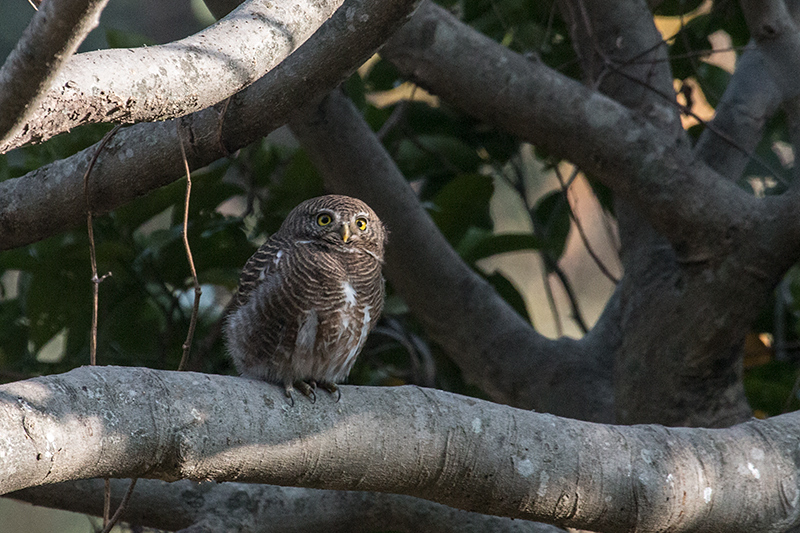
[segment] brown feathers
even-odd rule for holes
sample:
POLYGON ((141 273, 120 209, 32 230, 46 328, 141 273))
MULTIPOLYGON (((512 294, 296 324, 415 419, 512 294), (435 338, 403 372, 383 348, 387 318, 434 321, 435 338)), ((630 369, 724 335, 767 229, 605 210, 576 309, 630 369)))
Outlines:
POLYGON ((280 228, 247 262, 243 270, 233 310, 225 324, 227 347, 239 372, 243 375, 284 385, 288 396, 294 385, 311 397, 317 384, 335 392, 335 384, 346 378, 368 334, 377 322, 383 307, 384 287, 381 269, 387 232, 375 213, 362 201, 347 196, 327 195, 303 202, 290 213, 280 228))

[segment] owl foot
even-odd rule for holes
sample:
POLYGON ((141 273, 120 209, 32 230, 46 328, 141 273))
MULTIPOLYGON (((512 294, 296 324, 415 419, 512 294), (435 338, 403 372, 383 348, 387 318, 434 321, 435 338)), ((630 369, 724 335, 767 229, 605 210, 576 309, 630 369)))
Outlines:
POLYGON ((337 403, 341 398, 341 391, 338 386, 334 383, 330 382, 319 382, 318 384, 320 388, 323 388, 331 394, 337 394, 336 401, 337 403))
POLYGON ((316 385, 313 381, 309 382, 299 380, 294 382, 293 387, 300 391, 302 394, 310 399, 312 404, 316 402, 316 385))

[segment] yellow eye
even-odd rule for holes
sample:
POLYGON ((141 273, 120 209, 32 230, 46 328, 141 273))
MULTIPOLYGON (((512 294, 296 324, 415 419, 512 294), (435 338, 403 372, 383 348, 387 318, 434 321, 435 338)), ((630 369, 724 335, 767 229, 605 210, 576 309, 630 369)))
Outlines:
POLYGON ((356 226, 359 230, 363 231, 366 229, 367 225, 367 220, 364 218, 357 218, 356 221, 356 226))
POLYGON ((319 215, 318 216, 316 220, 318 225, 321 226, 325 226, 329 225, 332 221, 331 215, 325 214, 324 213, 319 215))

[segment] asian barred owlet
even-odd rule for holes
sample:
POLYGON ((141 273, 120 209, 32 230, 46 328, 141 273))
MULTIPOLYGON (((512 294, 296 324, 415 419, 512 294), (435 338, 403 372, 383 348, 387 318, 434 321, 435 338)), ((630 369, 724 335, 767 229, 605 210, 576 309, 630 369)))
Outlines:
POLYGON ((327 195, 305 201, 292 210, 278 231, 263 244, 245 264, 232 311, 226 323, 227 346, 237 369, 242 375, 282 385, 290 399, 294 387, 314 400, 317 384, 332 393, 338 391, 336 384, 347 377, 368 335, 381 314, 384 298, 384 283, 381 271, 387 235, 382 223, 371 208, 358 199, 339 195, 327 195))

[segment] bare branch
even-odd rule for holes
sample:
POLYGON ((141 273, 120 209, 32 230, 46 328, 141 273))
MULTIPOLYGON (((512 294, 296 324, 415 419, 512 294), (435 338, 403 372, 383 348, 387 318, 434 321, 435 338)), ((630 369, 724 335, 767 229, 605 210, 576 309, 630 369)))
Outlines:
MULTIPOLYGON (((409 496, 369 492, 335 491, 237 483, 197 483, 185 480, 169 484, 158 480, 142 479, 136 484, 139 488, 121 518, 129 523, 173 531, 199 524, 225 523, 228 531, 249 531, 253 533, 291 533, 299 531, 324 531, 328 533, 347 533, 355 531, 380 531, 387 530, 409 533, 557 533, 564 530, 544 524, 467 512, 409 496), (242 508, 254 512, 241 512, 242 508)), ((13 493, 9 497, 37 505, 96 515, 101 511, 97 491, 103 488, 97 479, 36 487, 13 493)), ((114 494, 123 494, 128 480, 113 480, 114 494)))
POLYGON ((89 32, 98 25, 100 14, 109 0, 52 0, 45 3, 35 13, 29 25, 0 70, 0 146, 5 145, 8 139, 19 131, 54 80, 65 61, 69 59, 89 32))
POLYGON ((750 47, 738 59, 735 71, 715 111, 715 117, 710 123, 711 127, 704 130, 695 148, 695 154, 727 179, 734 181, 739 179, 762 137, 766 121, 776 112, 781 101, 781 93, 764 64, 763 54, 758 48, 750 47))
MULTIPOLYGON (((210 108, 182 118, 182 129, 191 143, 187 148, 187 157, 191 168, 199 168, 250 143, 285 123, 293 110, 328 92, 373 54, 396 28, 404 22, 416 6, 416 0, 347 0, 346 4, 306 43, 274 70, 244 91, 220 106, 225 112, 210 108), (349 16, 354 12, 359 13, 358 17, 349 16)), ((6 249, 34 242, 80 223, 85 213, 81 185, 76 169, 85 168, 91 148, 17 178, 0 182, 0 248, 6 249)), ((96 213, 103 213, 181 177, 183 168, 174 123, 167 121, 149 124, 138 124, 122 130, 104 151, 93 174, 96 187, 93 191, 92 204, 96 213)))
POLYGON ((178 367, 178 371, 185 370, 188 361, 198 318, 199 312, 199 306, 202 290, 197 274, 191 249, 188 238, 188 221, 192 182, 191 175, 180 130, 178 130, 177 135, 179 143, 187 181, 184 206, 184 212, 182 230, 182 238, 192 278, 194 290, 194 298, 191 317, 187 335, 182 347, 182 356, 178 367))
POLYGON ((301 401, 289 408, 279 387, 241 378, 135 368, 83 367, 70 372, 0 386, 0 427, 5 453, 0 459, 0 493, 33 486, 96 476, 233 481, 408 494, 465 510, 594 530, 778 532, 800 523, 800 473, 796 451, 800 426, 800 414, 793 413, 720 430, 634 426, 609 426, 560 418, 414 386, 383 388, 346 386, 345 400, 301 401))
POLYGON ((29 142, 39 142, 82 124, 102 122, 130 123, 170 119, 204 109, 225 99, 251 84, 276 66, 310 37, 342 5, 342 0, 294 0, 290 3, 261 0, 249 0, 223 19, 197 34, 173 43, 145 48, 104 50, 75 55, 51 84, 44 88, 49 90, 18 134, 7 141, 0 142, 0 153, 29 142))
POLYGON ((469 380, 477 384, 495 400, 513 405, 593 420, 610 420, 609 367, 581 350, 580 343, 570 339, 550 340, 540 335, 498 295, 491 286, 464 263, 441 234, 380 142, 350 101, 340 91, 333 91, 318 107, 291 122, 290 126, 307 150, 330 190, 359 197, 373 207, 390 230, 391 236, 386 253, 386 270, 393 287, 399 291, 430 334, 462 369, 469 380))

